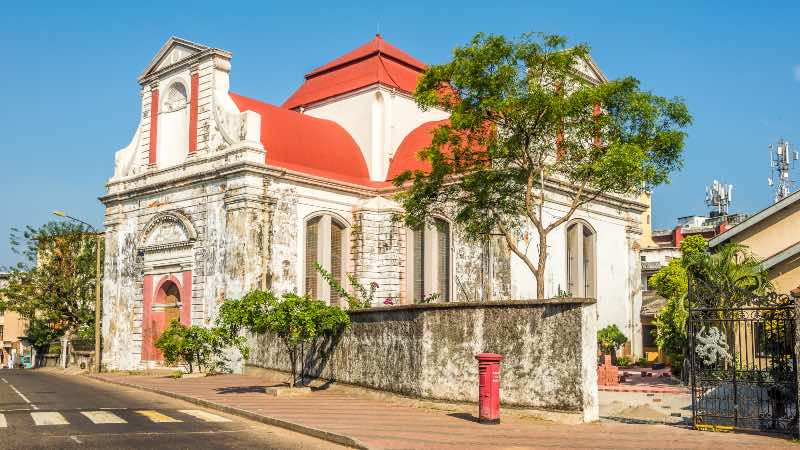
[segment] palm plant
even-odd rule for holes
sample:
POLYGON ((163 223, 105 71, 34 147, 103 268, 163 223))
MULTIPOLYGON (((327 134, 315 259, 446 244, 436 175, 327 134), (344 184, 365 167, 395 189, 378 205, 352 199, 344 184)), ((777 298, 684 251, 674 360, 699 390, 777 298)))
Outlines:
POLYGON ((767 273, 760 260, 751 253, 746 246, 731 243, 721 246, 716 253, 699 252, 684 256, 684 265, 694 281, 692 285, 693 293, 692 298, 695 307, 726 308, 733 308, 745 306, 754 306, 758 303, 760 298, 772 292, 773 288, 767 273))

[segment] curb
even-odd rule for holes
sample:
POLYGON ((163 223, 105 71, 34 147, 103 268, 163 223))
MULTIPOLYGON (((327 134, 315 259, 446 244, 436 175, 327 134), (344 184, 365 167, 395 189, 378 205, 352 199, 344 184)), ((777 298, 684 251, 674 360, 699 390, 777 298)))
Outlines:
POLYGON ((84 375, 88 378, 98 381, 151 392, 213 409, 266 424, 279 427, 321 439, 338 444, 358 449, 369 450, 369 447, 351 437, 330 432, 284 420, 259 414, 233 407, 223 405, 209 401, 155 388, 147 387, 135 384, 101 378, 91 375, 84 375))

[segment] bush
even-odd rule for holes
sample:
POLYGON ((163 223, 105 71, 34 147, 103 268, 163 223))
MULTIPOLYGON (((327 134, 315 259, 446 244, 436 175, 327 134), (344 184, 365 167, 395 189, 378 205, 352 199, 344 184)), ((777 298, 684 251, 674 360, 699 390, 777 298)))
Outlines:
POLYGON ((199 326, 186 327, 174 319, 155 343, 155 347, 162 352, 165 363, 169 365, 181 364, 191 373, 197 370, 210 372, 223 370, 227 370, 227 361, 223 355, 223 350, 232 343, 220 328, 206 328, 199 326))
POLYGON ((621 356, 616 358, 616 364, 617 366, 626 367, 631 365, 632 359, 629 357, 625 356, 621 356))
POLYGON ((271 291, 256 291, 249 292, 243 299, 225 301, 220 308, 217 324, 226 336, 236 336, 242 329, 254 334, 261 334, 269 331, 277 335, 285 346, 290 360, 292 373, 290 383, 292 388, 297 380, 296 365, 304 344, 312 343, 319 337, 332 334, 349 327, 350 323, 349 316, 338 307, 328 305, 322 301, 286 292, 279 300, 271 291))
POLYGON ((637 360, 637 366, 642 367, 647 367, 649 364, 649 362, 646 356, 643 356, 637 360))
POLYGON ((597 336, 598 345, 602 352, 606 354, 611 354, 628 341, 627 337, 623 334, 615 324, 612 324, 600 330, 597 336))

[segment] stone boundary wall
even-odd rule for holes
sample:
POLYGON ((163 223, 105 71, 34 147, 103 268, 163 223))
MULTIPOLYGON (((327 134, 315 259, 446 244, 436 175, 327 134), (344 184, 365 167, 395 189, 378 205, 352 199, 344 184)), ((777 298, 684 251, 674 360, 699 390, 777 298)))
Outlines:
MULTIPOLYGON (((501 403, 505 405, 581 413, 584 421, 598 420, 596 323, 597 313, 595 299, 550 299, 477 303, 449 303, 372 308, 350 312, 352 328, 338 336, 322 339, 306 351, 305 366, 308 375, 416 397, 454 401, 477 402, 478 382, 476 353, 491 352, 503 355, 501 378, 501 403)), ((283 343, 272 334, 251 337, 252 350, 248 365, 286 371, 291 369, 283 343)))

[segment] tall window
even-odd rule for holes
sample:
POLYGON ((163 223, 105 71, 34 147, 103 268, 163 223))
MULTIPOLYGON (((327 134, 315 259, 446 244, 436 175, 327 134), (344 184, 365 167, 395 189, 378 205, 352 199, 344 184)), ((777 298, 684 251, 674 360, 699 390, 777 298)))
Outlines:
POLYGON ((345 234, 346 228, 341 222, 329 215, 321 215, 309 220, 306 224, 305 231, 305 293, 315 298, 327 300, 332 304, 338 302, 339 298, 336 294, 319 274, 314 264, 318 263, 326 270, 341 284, 344 278, 346 255, 345 234))
POLYGON ((409 303, 422 299, 432 294, 439 294, 440 301, 451 301, 451 243, 450 226, 447 221, 435 218, 434 225, 408 231, 407 236, 407 262, 409 303))
POLYGON ((592 298, 596 297, 596 235, 593 229, 586 223, 579 221, 573 223, 567 227, 567 279, 568 291, 572 296, 592 298))

